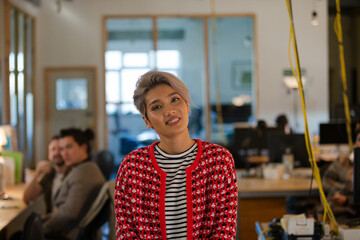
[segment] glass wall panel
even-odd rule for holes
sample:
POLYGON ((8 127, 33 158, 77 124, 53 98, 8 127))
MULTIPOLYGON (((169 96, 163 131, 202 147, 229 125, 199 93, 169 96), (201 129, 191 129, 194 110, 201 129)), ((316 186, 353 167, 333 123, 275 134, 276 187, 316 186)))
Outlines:
POLYGON ((17 133, 18 145, 15 149, 24 152, 24 162, 23 167, 28 167, 28 165, 33 156, 33 127, 34 129, 33 112, 34 105, 33 98, 33 74, 34 60, 33 55, 34 47, 34 43, 33 39, 34 35, 33 20, 28 14, 14 7, 10 7, 9 32, 7 36, 7 40, 10 44, 9 53, 9 76, 8 74, 9 88, 7 90, 9 93, 10 117, 10 124, 16 127, 17 133))
MULTIPOLYGON (((113 152, 117 161, 121 161, 125 154, 126 154, 140 144, 146 144, 147 137, 146 136, 139 140, 140 134, 148 131, 143 121, 142 117, 133 105, 132 96, 138 77, 149 70, 154 68, 153 39, 153 20, 150 18, 137 18, 124 19, 121 18, 117 19, 111 19, 107 20, 107 27, 108 37, 106 55, 106 105, 108 128, 108 141, 109 147, 113 152)), ((149 134, 153 136, 154 132, 149 134)))
POLYGON ((17 34, 18 36, 16 29, 17 17, 17 13, 15 9, 11 7, 10 14, 10 36, 11 34, 10 43, 9 65, 9 70, 10 74, 9 77, 9 81, 10 113, 10 124, 16 126, 17 124, 17 106, 16 85, 15 73, 16 69, 16 52, 17 52, 16 48, 17 34))
POLYGON ((157 20, 158 34, 159 38, 157 40, 157 69, 174 73, 183 81, 190 91, 190 95, 194 103, 197 107, 192 106, 191 109, 189 123, 189 128, 191 137, 196 138, 205 139, 205 129, 203 109, 205 101, 204 73, 205 71, 204 43, 203 18, 160 18, 157 20))
POLYGON ((17 33, 18 31, 17 38, 18 36, 17 45, 17 51, 16 55, 17 57, 16 61, 17 65, 16 72, 18 73, 14 76, 17 76, 16 80, 17 90, 16 88, 17 94, 17 98, 18 108, 17 110, 18 124, 17 128, 18 132, 18 140, 19 148, 25 150, 26 144, 25 122, 24 107, 25 109, 24 102, 24 65, 25 31, 25 18, 23 12, 18 12, 17 17, 17 33))
POLYGON ((25 97, 26 117, 25 115, 26 123, 26 136, 27 150, 26 148, 27 159, 32 159, 33 155, 33 149, 34 117, 34 111, 33 88, 33 74, 34 76, 33 67, 33 53, 34 49, 33 44, 33 21, 30 17, 26 17, 26 26, 25 30, 26 34, 25 64, 25 74, 26 78, 25 85, 25 93, 26 99, 25 97))
POLYGON ((236 17, 228 18, 216 18, 216 22, 211 19, 208 20, 209 29, 209 38, 210 88, 211 117, 212 127, 211 141, 230 143, 234 129, 234 123, 239 122, 249 122, 253 117, 253 108, 256 94, 254 94, 254 65, 253 56, 254 52, 253 37, 253 19, 250 17, 236 17))
POLYGON ((106 109, 108 117, 109 147, 114 153, 118 162, 130 151, 141 146, 150 144, 157 136, 154 130, 146 128, 141 116, 133 105, 132 96, 136 81, 140 75, 151 69, 156 69, 172 73, 180 78, 186 84, 190 91, 190 95, 196 107, 191 106, 189 129, 192 138, 197 138, 227 145, 231 144, 234 127, 234 123, 252 121, 255 103, 254 49, 253 17, 219 17, 212 19, 208 17, 165 17, 153 17, 151 18, 131 18, 107 19, 107 26, 108 39, 105 57, 106 79, 106 109), (209 117, 205 109, 211 109, 209 117), (209 86, 205 77, 209 76, 209 86), (213 19, 216 24, 212 26, 213 19), (157 35, 157 39, 152 38, 157 35))

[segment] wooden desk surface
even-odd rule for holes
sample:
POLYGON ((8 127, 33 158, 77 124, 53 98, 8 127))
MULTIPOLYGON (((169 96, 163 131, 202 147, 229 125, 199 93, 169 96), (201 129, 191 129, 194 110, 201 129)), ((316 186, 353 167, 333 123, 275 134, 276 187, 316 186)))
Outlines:
MULTIPOLYGON (((311 178, 307 177, 292 177, 288 179, 275 179, 253 178, 241 178, 241 171, 237 171, 238 183, 238 195, 239 199, 238 204, 238 227, 237 231, 238 239, 242 240, 257 239, 257 235, 255 229, 255 221, 268 222, 275 218, 281 218, 286 212, 286 198, 290 196, 308 196, 311 182, 311 178)), ((312 196, 318 195, 318 187, 314 179, 311 187, 313 188, 312 196)))
MULTIPOLYGON (((304 195, 304 193, 308 192, 310 188, 311 178, 302 178, 276 179, 252 178, 240 178, 237 172, 238 180, 238 190, 240 198, 244 197, 261 197, 290 196, 288 195, 295 196, 304 195)), ((315 180, 313 180, 312 189, 317 190, 318 188, 315 180)))
POLYGON ((24 191, 26 186, 25 184, 16 184, 18 185, 11 186, 7 186, 6 189, 6 194, 13 199, 4 200, 0 200, 0 231, 4 229, 7 225, 21 213, 28 206, 22 201, 24 191))

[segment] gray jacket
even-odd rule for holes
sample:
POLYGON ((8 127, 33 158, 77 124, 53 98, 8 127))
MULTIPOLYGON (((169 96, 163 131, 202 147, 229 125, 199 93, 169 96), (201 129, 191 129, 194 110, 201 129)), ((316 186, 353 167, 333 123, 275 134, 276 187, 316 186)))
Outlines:
POLYGON ((46 218, 43 224, 45 235, 63 235, 70 239, 76 239, 80 229, 79 229, 78 225, 81 219, 84 215, 99 191, 105 180, 98 166, 93 162, 87 160, 77 165, 76 165, 64 179, 61 186, 55 196, 53 204, 53 210, 46 218))

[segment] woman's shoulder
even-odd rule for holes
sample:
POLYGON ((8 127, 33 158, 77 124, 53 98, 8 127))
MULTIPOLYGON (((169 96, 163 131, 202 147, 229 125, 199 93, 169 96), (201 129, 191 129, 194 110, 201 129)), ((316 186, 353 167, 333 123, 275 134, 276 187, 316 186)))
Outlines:
POLYGON ((203 151, 208 151, 223 152, 229 154, 230 154, 229 150, 223 146, 222 145, 210 142, 199 140, 199 141, 202 146, 203 151))
POLYGON ((150 160, 150 154, 151 148, 150 146, 146 146, 132 151, 125 156, 122 161, 120 165, 120 168, 131 168, 136 165, 147 165, 150 160))
POLYGON ((139 158, 139 157, 148 158, 150 157, 150 147, 152 146, 146 146, 134 150, 127 154, 124 158, 125 161, 125 159, 129 159, 131 160, 139 158))

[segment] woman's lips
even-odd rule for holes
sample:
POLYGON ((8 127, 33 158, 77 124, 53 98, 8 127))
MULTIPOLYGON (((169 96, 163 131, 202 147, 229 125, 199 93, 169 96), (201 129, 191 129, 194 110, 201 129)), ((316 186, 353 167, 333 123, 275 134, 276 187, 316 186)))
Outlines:
POLYGON ((176 125, 180 120, 180 118, 178 117, 174 117, 172 118, 165 123, 168 125, 176 125))

